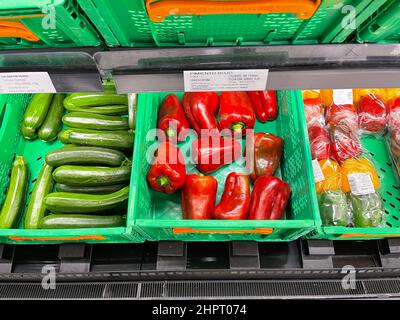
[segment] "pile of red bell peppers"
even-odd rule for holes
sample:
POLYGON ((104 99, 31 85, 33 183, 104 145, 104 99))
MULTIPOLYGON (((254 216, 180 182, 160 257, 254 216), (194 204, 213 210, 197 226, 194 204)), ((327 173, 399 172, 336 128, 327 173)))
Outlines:
POLYGON ((279 165, 283 148, 283 139, 270 133, 253 133, 256 120, 263 122, 275 120, 277 116, 277 104, 275 91, 256 91, 254 92, 223 92, 219 95, 214 92, 185 93, 182 102, 173 94, 166 96, 159 109, 158 126, 165 134, 155 153, 155 159, 148 172, 147 179, 151 189, 169 194, 181 191, 181 203, 184 219, 214 219, 237 220, 250 219, 275 220, 281 218, 289 200, 291 191, 289 185, 278 178, 273 176, 279 165), (219 203, 216 204, 218 182, 211 174, 223 166, 231 163, 242 156, 242 145, 236 138, 246 138, 246 165, 249 173, 230 172, 226 178, 224 190, 219 203), (176 143, 184 140, 190 128, 196 132, 198 137, 191 145, 191 157, 198 168, 199 174, 187 174, 183 156, 176 143), (251 182, 255 183, 251 192, 251 182))

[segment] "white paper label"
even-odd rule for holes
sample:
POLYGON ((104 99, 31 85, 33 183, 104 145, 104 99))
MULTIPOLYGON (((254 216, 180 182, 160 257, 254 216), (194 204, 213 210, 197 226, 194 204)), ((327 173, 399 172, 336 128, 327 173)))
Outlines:
POLYGON ((12 72, 8 73, 0 73, 0 93, 55 93, 56 90, 47 72, 12 72))
POLYGON ((325 178, 321 168, 317 159, 316 159, 312 161, 312 165, 313 169, 314 177, 315 182, 320 182, 325 180, 325 178))
POLYGON ((335 105, 338 105, 353 104, 353 93, 352 89, 334 89, 333 92, 333 101, 335 105))
POLYGON ((266 87, 269 69, 249 69, 247 70, 212 70, 190 71, 184 71, 184 88, 186 92, 213 91, 253 91, 266 90, 266 87))
POLYGON ((370 175, 366 173, 351 173, 353 174, 348 174, 348 179, 350 186, 351 193, 361 196, 362 195, 366 195, 375 193, 374 185, 373 184, 370 175))

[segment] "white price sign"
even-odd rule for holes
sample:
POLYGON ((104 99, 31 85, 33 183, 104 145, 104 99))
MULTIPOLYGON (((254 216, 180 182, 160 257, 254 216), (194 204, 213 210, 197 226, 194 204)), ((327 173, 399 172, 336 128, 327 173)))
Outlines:
POLYGON ((352 89, 334 89, 333 92, 333 101, 335 105, 340 105, 353 104, 353 93, 352 89))
POLYGON ((316 159, 312 161, 312 165, 313 169, 314 177, 315 182, 320 182, 325 180, 325 178, 321 168, 317 159, 316 159))
POLYGON ((0 73, 0 93, 55 93, 56 90, 48 73, 46 72, 11 72, 9 73, 0 73))
POLYGON ((246 70, 211 70, 189 71, 184 71, 184 88, 186 92, 213 91, 257 91, 266 90, 269 69, 248 69, 246 70))
POLYGON ((353 174, 348 174, 348 178, 351 191, 354 195, 358 195, 358 196, 371 194, 375 193, 375 189, 371 179, 370 175, 366 173, 351 173, 353 174))

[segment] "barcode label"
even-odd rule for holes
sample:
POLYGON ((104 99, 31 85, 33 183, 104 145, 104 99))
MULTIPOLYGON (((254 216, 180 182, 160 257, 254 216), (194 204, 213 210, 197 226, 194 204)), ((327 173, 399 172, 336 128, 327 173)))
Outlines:
POLYGON ((351 173, 353 174, 348 174, 348 179, 350 187, 351 193, 355 195, 366 195, 375 193, 375 189, 371 179, 370 175, 366 173, 351 173))
POLYGON ((333 92, 333 101, 335 105, 338 105, 353 104, 353 93, 352 89, 334 89, 333 92))
POLYGON ((315 182, 320 182, 325 180, 325 178, 321 168, 317 159, 316 159, 312 161, 312 162, 314 177, 315 182))

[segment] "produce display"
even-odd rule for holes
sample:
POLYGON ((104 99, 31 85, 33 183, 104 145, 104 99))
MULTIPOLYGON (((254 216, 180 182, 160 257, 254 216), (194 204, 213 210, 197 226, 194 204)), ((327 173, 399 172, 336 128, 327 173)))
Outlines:
POLYGON ((385 101, 386 94, 384 89, 355 89, 353 90, 331 90, 330 94, 314 91, 314 98, 307 98, 310 94, 303 94, 304 104, 307 120, 317 195, 321 218, 324 226, 367 227, 384 227, 386 223, 386 215, 380 190, 381 182, 373 161, 368 151, 363 147, 362 138, 379 139, 386 133, 387 123, 387 107, 385 101), (320 103, 318 109, 316 105, 319 98, 320 103), (323 95, 325 104, 321 103, 323 95))
POLYGON ((135 109, 135 101, 128 107, 128 96, 111 93, 75 93, 66 96, 59 94, 34 94, 25 110, 21 125, 21 132, 26 139, 32 140, 38 137, 47 144, 58 138, 65 146, 53 149, 38 160, 44 161, 40 171, 33 181, 33 186, 25 211, 25 201, 28 185, 29 167, 24 157, 16 155, 5 200, 2 206, 0 217, 0 228, 53 229, 118 227, 125 224, 125 216, 129 194, 129 188, 132 164, 131 158, 133 146, 135 111, 130 109, 135 109), (69 126, 60 132, 63 126, 69 126))
POLYGON ((182 102, 175 94, 168 94, 159 105, 157 127, 161 133, 160 140, 154 153, 153 160, 147 173, 147 182, 152 190, 169 195, 180 193, 181 219, 206 220, 277 220, 282 218, 291 194, 290 186, 274 175, 279 166, 285 143, 282 138, 267 132, 254 132, 257 116, 260 122, 273 121, 277 115, 276 92, 268 91, 264 92, 223 92, 219 95, 213 92, 184 93, 182 102), (217 196, 218 185, 222 181, 216 179, 221 169, 241 159, 244 159, 241 171, 231 170, 224 179, 224 187, 220 194, 220 200, 217 196), (180 144, 189 135, 193 138, 189 144, 180 144), (184 157, 182 149, 187 147, 191 150, 185 150, 185 155, 190 154, 188 158, 184 157), (246 141, 243 155, 242 140, 246 141), (184 162, 189 159, 189 163, 184 162))

